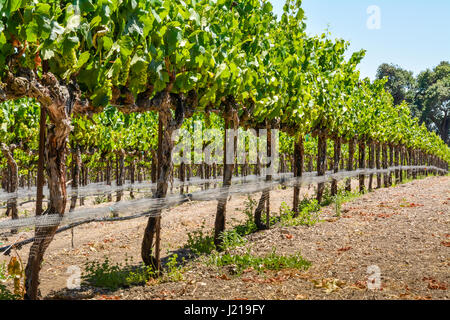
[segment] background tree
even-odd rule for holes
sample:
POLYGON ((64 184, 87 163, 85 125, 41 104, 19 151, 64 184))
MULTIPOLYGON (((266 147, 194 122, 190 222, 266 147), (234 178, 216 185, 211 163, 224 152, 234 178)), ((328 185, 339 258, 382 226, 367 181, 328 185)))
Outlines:
POLYGON ((450 122, 450 62, 442 62, 432 70, 427 70, 419 74, 417 78, 417 91, 415 99, 415 104, 420 112, 420 119, 421 123, 425 123, 429 130, 437 132, 445 143, 449 144, 450 142, 449 136, 450 122))
POLYGON ((413 92, 415 85, 415 80, 412 72, 405 70, 400 67, 396 65, 392 64, 383 63, 378 67, 376 77, 378 79, 382 79, 387 76, 387 81, 385 84, 385 88, 392 96, 394 100, 394 105, 398 105, 405 101, 411 103, 413 99, 413 92))

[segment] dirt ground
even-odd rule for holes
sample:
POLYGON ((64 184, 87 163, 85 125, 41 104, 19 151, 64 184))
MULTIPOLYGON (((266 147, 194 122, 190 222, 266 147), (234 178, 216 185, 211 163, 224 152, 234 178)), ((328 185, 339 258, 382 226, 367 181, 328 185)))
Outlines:
MULTIPOLYGON (((389 189, 379 189, 343 204, 341 218, 335 217, 334 206, 322 208, 321 222, 311 227, 279 227, 249 235, 247 244, 235 252, 250 250, 255 254, 262 255, 276 249, 278 254, 299 253, 313 264, 307 271, 289 270, 260 274, 250 270, 239 277, 232 275, 228 269, 207 266, 199 259, 188 262, 183 281, 134 287, 110 292, 82 286, 81 290, 67 290, 68 267, 74 265, 82 268, 87 260, 103 260, 106 255, 113 262, 123 262, 127 257, 135 264, 140 263, 140 246, 146 222, 145 218, 116 223, 93 223, 74 229, 74 248, 71 247, 71 231, 57 234, 47 251, 41 273, 41 293, 44 298, 109 299, 449 299, 448 287, 450 278, 450 176, 412 181, 389 189), (375 291, 368 288, 368 279, 375 279, 378 271, 381 287, 375 291)), ((206 231, 213 228, 217 201, 206 202, 192 202, 164 211, 162 222, 162 257, 182 248, 188 239, 187 234, 204 226, 206 231)), ((237 224, 245 219, 243 212, 245 197, 232 197, 227 208, 227 227, 237 224)), ((282 202, 292 205, 292 189, 271 191, 271 211, 276 215, 282 202)), ((19 251, 22 260, 26 261, 29 245, 19 251)), ((302 189, 302 194, 311 194, 315 190, 311 187, 302 189)), ((258 193, 253 198, 260 198, 258 193)))

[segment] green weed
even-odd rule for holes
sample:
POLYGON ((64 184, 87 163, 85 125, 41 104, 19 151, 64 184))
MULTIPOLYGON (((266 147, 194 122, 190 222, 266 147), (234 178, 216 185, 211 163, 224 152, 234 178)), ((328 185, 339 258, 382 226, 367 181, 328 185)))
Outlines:
MULTIPOLYGON (((203 233, 203 228, 188 234, 188 239, 186 247, 187 247, 196 255, 207 255, 212 253, 216 248, 214 242, 214 238, 212 234, 203 233)), ((225 250, 233 248, 244 245, 248 241, 235 229, 231 229, 226 231, 221 234, 222 243, 220 249, 225 250)))
POLYGON ((183 280, 183 275, 184 269, 177 261, 178 256, 175 253, 169 260, 162 272, 162 276, 158 278, 158 272, 153 267, 142 264, 141 266, 132 266, 126 258, 124 264, 120 263, 112 264, 107 256, 103 262, 94 261, 86 262, 82 276, 82 280, 91 286, 105 288, 113 290, 139 285, 144 285, 153 279, 158 283, 165 282, 173 282, 183 280))
POLYGON ((209 265, 215 265, 219 267, 229 266, 233 266, 234 271, 237 275, 241 275, 243 271, 249 268, 253 268, 255 270, 260 272, 264 270, 298 269, 302 269, 304 270, 308 269, 311 264, 310 262, 306 260, 298 253, 286 256, 278 255, 274 248, 271 253, 263 257, 253 256, 248 250, 246 254, 236 255, 230 253, 216 254, 211 256, 208 262, 209 265))
POLYGON ((210 254, 215 248, 213 235, 204 232, 205 225, 203 224, 200 230, 196 230, 187 234, 188 236, 187 246, 195 255, 210 254))
MULTIPOLYGON (((177 254, 173 254, 168 260, 168 261, 165 267, 166 267, 164 274, 163 272, 162 282, 176 282, 184 280, 183 274, 184 270, 184 268, 180 267, 180 265, 178 262, 178 256, 177 254)), ((184 263, 184 259, 183 257, 183 261, 184 263)))
POLYGON ((96 205, 108 202, 108 198, 105 196, 96 196, 93 201, 95 205, 96 205))
MULTIPOLYGON (((257 205, 257 201, 251 198, 251 196, 248 196, 246 201, 245 199, 244 204, 244 208, 243 212, 246 216, 246 219, 244 223, 235 227, 234 226, 234 230, 240 235, 243 236, 248 235, 257 231, 257 227, 254 221, 254 211, 257 205)), ((265 215, 261 218, 265 221, 265 215)))
POLYGON ((299 226, 303 225, 310 226, 314 225, 320 221, 320 211, 321 207, 318 203, 316 199, 311 199, 305 198, 300 202, 299 207, 298 213, 297 217, 292 209, 284 202, 281 204, 280 211, 280 222, 282 226, 299 226))
POLYGON ((337 217, 341 217, 341 212, 342 204, 350 201, 362 195, 361 194, 361 193, 357 191, 353 192, 349 191, 347 191, 344 189, 338 189, 337 195, 333 196, 333 201, 335 208, 335 213, 337 217))

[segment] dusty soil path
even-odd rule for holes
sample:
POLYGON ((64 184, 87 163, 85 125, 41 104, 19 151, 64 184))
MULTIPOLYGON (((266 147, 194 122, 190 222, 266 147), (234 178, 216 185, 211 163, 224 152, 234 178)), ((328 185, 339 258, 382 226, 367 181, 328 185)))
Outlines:
MULTIPOLYGON (((325 221, 310 227, 278 227, 248 236, 249 242, 243 250, 249 248, 255 254, 269 253, 275 246, 278 254, 290 254, 299 252, 313 264, 308 271, 287 270, 277 273, 268 273, 261 275, 251 271, 239 277, 233 276, 224 268, 208 267, 199 260, 190 262, 185 276, 185 281, 147 286, 140 286, 106 293, 111 296, 129 299, 365 299, 449 299, 448 287, 450 277, 450 177, 441 177, 432 177, 407 183, 393 188, 376 190, 343 205, 341 218, 334 217, 335 212, 331 206, 323 209, 322 217, 325 221), (367 279, 378 269, 380 273, 381 290, 368 290, 367 279)), ((95 223, 75 229, 75 249, 71 248, 71 232, 59 234, 52 243, 45 258, 41 274, 41 292, 44 297, 65 296, 100 298, 105 294, 87 287, 77 293, 64 290, 68 276, 67 268, 72 265, 82 267, 86 260, 100 260, 107 255, 110 260, 123 262, 126 257, 138 264, 141 239, 146 222, 145 218, 132 221, 117 223, 95 223)), ((216 202, 188 203, 164 212, 162 233, 163 255, 169 250, 178 249, 186 243, 187 233, 201 228, 203 223, 208 230, 213 227, 216 202)), ((243 212, 245 197, 233 197, 229 203, 227 213, 229 227, 245 219, 243 212)), ((292 189, 272 191, 271 196, 271 210, 277 213, 282 202, 292 203, 292 189)), ((26 259, 27 247, 20 251, 22 259, 26 259)), ((303 194, 314 192, 305 188, 303 194)))
POLYGON ((430 178, 412 182, 389 189, 380 189, 343 205, 343 216, 339 219, 333 217, 334 211, 329 207, 324 209, 324 222, 311 227, 276 228, 250 235, 247 247, 236 250, 241 252, 249 248, 258 255, 270 252, 275 247, 278 253, 289 254, 300 252, 308 260, 312 262, 311 268, 305 272, 290 270, 271 272, 261 275, 251 271, 239 277, 230 275, 226 268, 212 268, 198 262, 192 263, 192 269, 187 273, 185 282, 169 283, 153 286, 146 286, 116 291, 113 295, 127 299, 333 299, 450 299, 448 288, 450 277, 450 176, 438 178, 430 178), (380 276, 380 290, 368 290, 368 278, 373 279, 377 270, 380 276))

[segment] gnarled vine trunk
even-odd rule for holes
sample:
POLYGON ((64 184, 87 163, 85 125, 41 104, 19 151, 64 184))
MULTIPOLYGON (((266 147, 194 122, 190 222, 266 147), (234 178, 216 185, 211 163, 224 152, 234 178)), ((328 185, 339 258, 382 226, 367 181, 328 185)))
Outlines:
POLYGON ((80 148, 76 147, 72 152, 72 190, 73 194, 72 194, 70 207, 69 211, 73 211, 75 209, 78 196, 78 185, 80 172, 81 156, 80 148))
MULTIPOLYGON (((257 225, 258 230, 262 230, 270 228, 270 188, 263 190, 254 215, 255 221, 256 227, 257 225), (265 224, 261 221, 262 213, 265 208, 266 215, 266 222, 265 224)), ((266 181, 271 181, 272 179, 271 171, 272 161, 271 157, 272 157, 271 143, 272 145, 271 129, 269 126, 267 129, 267 145, 266 143, 267 156, 269 160, 266 166, 266 181)))
MULTIPOLYGON (((349 155, 347 165, 347 171, 353 171, 353 162, 355 151, 355 139, 353 138, 351 138, 348 143, 349 147, 349 155)), ((350 192, 351 190, 351 178, 348 178, 346 181, 346 191, 350 192)))
MULTIPOLYGON (((408 166, 411 166, 412 164, 412 148, 406 148, 405 155, 406 153, 406 162, 408 166)), ((407 179, 410 179, 412 176, 412 171, 411 169, 407 169, 406 172, 407 179)))
MULTIPOLYGON (((81 186, 85 186, 86 166, 84 162, 82 160, 80 163, 80 167, 79 184, 81 186)), ((80 206, 84 206, 84 202, 85 198, 86 197, 83 196, 79 197, 79 204, 80 206)))
MULTIPOLYGON (((117 159, 116 168, 116 175, 117 175, 116 179, 116 183, 117 187, 122 187, 124 182, 124 157, 125 155, 123 150, 120 150, 118 154, 116 155, 117 159)), ((116 202, 118 202, 122 200, 123 192, 123 190, 118 190, 116 196, 116 202)))
MULTIPOLYGON (((223 193, 218 197, 218 201, 215 221, 214 242, 218 249, 222 243, 221 235, 225 229, 226 209, 228 194, 229 196, 228 190, 231 185, 232 176, 234 168, 237 148, 237 135, 233 133, 233 137, 229 137, 228 129, 232 128, 234 133, 238 126, 238 121, 237 114, 232 110, 227 110, 224 116, 225 124, 224 145, 223 174, 223 193), (234 149, 231 152, 227 150, 227 141, 231 138, 233 138, 233 143, 230 143, 234 149)), ((227 102, 227 109, 231 109, 232 102, 227 102)))
POLYGON ((307 170, 308 172, 312 172, 313 170, 313 164, 314 160, 312 155, 308 155, 308 166, 307 170))
POLYGON ((397 167, 399 166, 400 162, 400 147, 398 146, 394 146, 394 166, 396 167, 395 172, 395 183, 398 184, 400 183, 400 171, 397 167))
MULTIPOLYGON (((381 169, 381 148, 380 143, 376 142, 375 146, 376 152, 376 169, 379 170, 381 169)), ((377 189, 382 187, 382 177, 381 173, 377 173, 377 189)))
MULTIPOLYGON (((326 167, 326 160, 327 142, 326 140, 327 136, 325 132, 321 131, 318 135, 318 145, 317 168, 317 172, 318 176, 323 176, 325 175, 326 167)), ((320 182, 322 183, 318 183, 317 194, 317 201, 320 203, 322 200, 323 195, 325 186, 325 182, 320 182)))
MULTIPOLYGON (((46 108, 52 123, 48 128, 45 149, 45 160, 48 179, 48 186, 50 194, 48 208, 42 215, 58 215, 61 219, 64 214, 67 200, 66 185, 66 166, 65 162, 66 156, 65 152, 67 141, 71 128, 70 123, 70 119, 66 112, 66 103, 69 99, 68 92, 64 103, 54 104, 46 108)), ((44 254, 49 245, 52 240, 59 225, 50 225, 48 226, 37 226, 35 230, 35 239, 30 249, 28 261, 25 271, 25 285, 26 291, 25 298, 30 299, 36 299, 38 296, 39 276, 44 254)))
MULTIPOLYGON (((294 167, 293 165, 294 173, 294 177, 299 178, 303 175, 304 153, 304 147, 303 136, 299 136, 295 142, 294 147, 294 167)), ((298 216, 299 212, 299 206, 300 202, 299 198, 300 192, 300 185, 295 184, 293 192, 293 208, 294 216, 298 216)))
MULTIPOLYGON (((375 145, 373 141, 370 141, 368 145, 369 145, 369 167, 370 169, 374 169, 375 167, 375 145)), ((372 173, 370 173, 369 178, 369 183, 368 187, 369 191, 372 191, 373 189, 373 182, 374 174, 372 173)))
POLYGON ((39 155, 37 171, 36 184, 36 202, 35 215, 38 216, 42 214, 43 208, 42 204, 43 202, 43 187, 45 182, 44 171, 45 150, 46 126, 47 116, 45 108, 40 108, 39 139, 39 155))
MULTIPOLYGON (((405 156, 405 150, 404 146, 399 146, 400 160, 400 167, 404 166, 405 156)), ((399 182, 403 183, 403 173, 404 173, 402 168, 400 168, 399 173, 399 182)))
MULTIPOLYGON (((18 188, 18 167, 16 162, 13 156, 13 151, 15 147, 14 145, 8 147, 6 144, 2 143, 1 146, 1 150, 3 154, 7 161, 8 167, 8 181, 9 179, 8 188, 7 192, 12 193, 17 192, 18 188)), ((7 206, 6 215, 11 217, 11 219, 18 219, 17 198, 9 198, 7 202, 7 206)), ((12 229, 10 233, 17 233, 17 229, 12 229)))
MULTIPOLYGON (((365 169, 365 152, 366 146, 364 141, 360 139, 359 144, 358 152, 359 156, 359 169, 365 169)), ((365 176, 364 174, 360 174, 359 177, 359 190, 360 192, 364 192, 365 190, 365 176)))
MULTIPOLYGON (((111 173, 112 169, 111 162, 111 158, 108 157, 108 159, 106 162, 106 185, 111 186, 112 181, 111 180, 111 173)), ((111 202, 112 200, 112 196, 111 192, 108 192, 107 197, 108 202, 111 202)))
MULTIPOLYGON (((65 154, 66 146, 71 127, 70 115, 72 108, 84 106, 76 87, 70 87, 60 83, 52 73, 45 73, 38 79, 34 73, 21 70, 17 76, 9 72, 6 75, 7 90, 6 94, 10 100, 26 96, 36 98, 48 115, 51 123, 47 130, 44 152, 39 155, 44 156, 46 170, 48 178, 49 200, 48 207, 42 215, 53 215, 61 219, 64 213, 67 200, 66 185, 66 175, 65 154)), ((39 274, 45 251, 50 243, 58 227, 58 218, 53 225, 36 225, 34 241, 31 246, 25 271, 25 299, 38 299, 39 274)), ((41 131, 45 128, 45 121, 41 121, 41 131)), ((43 113, 40 120, 46 120, 43 113)), ((38 209, 35 214, 40 214, 38 209)), ((40 137, 44 136, 41 132, 40 137)))
POLYGON ((182 162, 179 167, 179 179, 181 183, 180 190, 179 189, 181 196, 184 192, 184 185, 186 177, 185 172, 186 174, 186 166, 184 162, 182 162))
MULTIPOLYGON (((163 199, 167 196, 169 176, 173 168, 172 155, 174 144, 172 137, 173 132, 181 127, 185 116, 185 110, 184 103, 180 96, 172 96, 167 92, 165 92, 159 110, 158 166, 157 185, 156 190, 154 194, 154 198, 161 199, 161 204, 163 204, 163 199), (172 116, 171 107, 176 104, 175 117, 172 116)), ((160 241, 161 215, 162 209, 156 209, 152 211, 147 223, 143 238, 141 250, 141 256, 143 261, 146 265, 151 266, 159 272, 161 268, 160 257, 160 241)))
MULTIPOLYGON (((339 165, 341 153, 341 138, 337 136, 334 140, 334 146, 333 165, 333 172, 336 173, 339 171, 339 165)), ((337 180, 333 178, 331 185, 331 195, 336 195, 338 191, 337 180)))
MULTIPOLYGON (((388 167, 388 153, 387 148, 388 148, 386 144, 383 144, 382 149, 382 163, 383 169, 387 169, 388 167)), ((390 173, 386 172, 383 177, 384 182, 384 186, 385 188, 389 187, 389 174, 390 173)))
MULTIPOLYGON (((389 167, 392 168, 394 164, 394 146, 391 144, 389 144, 389 167)), ((388 176, 388 180, 389 186, 392 186, 393 182, 393 172, 391 171, 389 171, 388 176)))
MULTIPOLYGON (((133 158, 133 160, 132 160, 129 168, 130 180, 131 185, 134 185, 135 181, 136 162, 136 159, 133 158)), ((132 186, 130 189, 130 198, 133 199, 135 198, 132 186)))

